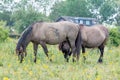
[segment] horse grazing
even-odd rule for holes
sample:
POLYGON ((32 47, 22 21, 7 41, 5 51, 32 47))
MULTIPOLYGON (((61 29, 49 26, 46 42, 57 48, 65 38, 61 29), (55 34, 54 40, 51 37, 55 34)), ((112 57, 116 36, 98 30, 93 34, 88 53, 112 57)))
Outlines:
MULTIPOLYGON (((80 28, 82 40, 82 53, 85 54, 85 48, 96 48, 96 47, 100 50, 100 54, 101 53, 99 58, 98 61, 99 63, 103 62, 102 58, 103 59, 104 48, 109 36, 109 33, 107 28, 102 25, 96 25, 89 27, 82 25, 80 25, 80 28)), ((59 44, 59 49, 64 53, 64 57, 68 62, 68 56, 70 56, 71 55, 70 50, 69 43, 67 42, 63 42, 59 44)), ((83 55, 84 61, 86 59, 85 55, 84 57, 83 55)))
POLYGON ((74 59, 74 58, 79 59, 79 55, 81 43, 81 35, 79 27, 79 25, 77 25, 77 24, 66 21, 63 21, 59 22, 52 22, 54 23, 46 22, 38 22, 34 23, 31 25, 24 31, 19 39, 18 43, 16 47, 16 53, 20 59, 20 63, 22 63, 24 56, 26 56, 27 55, 26 48, 28 46, 29 42, 32 42, 33 44, 34 53, 35 59, 34 57, 34 62, 36 62, 36 58, 38 46, 40 44, 42 47, 44 51, 44 52, 48 58, 49 59, 47 46, 45 45, 48 44, 53 45, 61 43, 65 41, 68 41, 70 44, 69 45, 71 49, 72 54, 73 52, 73 61, 74 59), (76 42, 77 46, 75 46, 75 44, 76 42), (80 44, 77 44, 78 43, 80 44))
POLYGON ((65 41, 59 44, 59 51, 60 49, 63 53, 64 57, 68 63, 69 60, 69 55, 70 57, 72 53, 71 52, 70 46, 69 45, 67 41, 65 41))

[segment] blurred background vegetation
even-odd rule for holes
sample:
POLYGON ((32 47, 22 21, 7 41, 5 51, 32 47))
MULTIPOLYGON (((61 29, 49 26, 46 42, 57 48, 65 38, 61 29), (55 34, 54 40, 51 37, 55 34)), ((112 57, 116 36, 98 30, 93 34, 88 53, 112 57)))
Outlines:
POLYGON ((0 41, 5 41, 9 35, 10 34, 14 33, 15 34, 21 34, 21 32, 31 24, 36 21, 55 21, 58 17, 63 16, 69 16, 84 17, 88 17, 95 18, 102 24, 104 23, 110 25, 110 26, 113 25, 113 27, 112 28, 108 26, 108 27, 110 30, 110 44, 114 46, 119 46, 120 42, 120 4, 120 0, 28 0, 1 0, 0 3, 0 41))

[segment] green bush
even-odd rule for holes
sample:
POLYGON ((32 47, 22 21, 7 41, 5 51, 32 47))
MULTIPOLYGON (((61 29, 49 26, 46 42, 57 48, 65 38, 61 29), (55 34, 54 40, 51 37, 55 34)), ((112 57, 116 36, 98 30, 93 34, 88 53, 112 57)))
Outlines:
POLYGON ((5 41, 8 37, 9 36, 9 32, 7 28, 3 27, 6 26, 2 24, 6 22, 0 21, 0 42, 1 42, 5 41))
POLYGON ((114 28, 110 29, 110 44, 112 44, 112 45, 117 47, 118 46, 120 45, 120 32, 118 28, 114 28))
POLYGON ((3 28, 3 27, 0 26, 0 42, 3 41, 4 41, 8 38, 9 34, 8 36, 8 30, 3 28))

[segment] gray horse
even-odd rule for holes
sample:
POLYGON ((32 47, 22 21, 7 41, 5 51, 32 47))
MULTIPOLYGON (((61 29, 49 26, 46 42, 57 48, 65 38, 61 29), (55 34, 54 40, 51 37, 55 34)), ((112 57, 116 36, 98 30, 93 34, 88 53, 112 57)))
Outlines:
POLYGON ((79 61, 79 55, 81 43, 81 33, 79 28, 79 24, 78 26, 77 24, 66 21, 63 21, 59 22, 52 22, 54 23, 46 22, 38 22, 34 23, 27 28, 23 33, 20 38, 16 47, 16 53, 20 59, 21 64, 25 55, 26 56, 27 55, 26 48, 28 46, 29 42, 32 42, 33 43, 34 55, 35 57, 34 62, 36 62, 36 58, 38 46, 39 43, 41 45, 47 57, 49 58, 48 54, 48 50, 46 44, 54 45, 57 44, 61 43, 65 41, 68 41, 70 44, 69 45, 73 54, 73 62, 75 57, 77 61, 78 59, 79 61))
MULTIPOLYGON (((80 28, 82 40, 82 52, 84 55, 85 51, 85 48, 96 48, 97 47, 100 51, 101 53, 99 58, 98 61, 99 62, 101 63, 103 60, 102 61, 103 58, 104 48, 109 36, 109 33, 107 28, 102 25, 96 25, 89 27, 82 25, 80 25, 80 28)), ((69 43, 64 41, 65 42, 63 42, 59 44, 59 49, 64 53, 64 57, 68 62, 68 56, 72 55, 71 54, 70 50, 71 50, 69 46, 69 43)), ((87 58, 84 56, 83 56, 85 61, 85 59, 87 58)))

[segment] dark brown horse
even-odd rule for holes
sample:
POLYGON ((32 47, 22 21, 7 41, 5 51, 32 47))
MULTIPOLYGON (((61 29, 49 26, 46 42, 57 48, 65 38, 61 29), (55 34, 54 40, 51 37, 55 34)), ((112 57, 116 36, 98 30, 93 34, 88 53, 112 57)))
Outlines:
POLYGON ((77 25, 77 24, 66 21, 63 21, 59 22, 55 22, 51 23, 45 22, 38 22, 34 23, 31 25, 25 30, 20 38, 16 47, 16 52, 20 58, 20 62, 22 62, 25 55, 27 55, 26 50, 27 45, 28 47, 29 42, 32 42, 33 43, 34 55, 35 57, 34 62, 36 62, 36 58, 38 46, 39 43, 41 45, 47 57, 49 58, 48 54, 48 50, 46 44, 54 45, 57 44, 61 43, 65 41, 68 41, 70 44, 69 45, 73 54, 73 60, 75 56, 76 59, 77 57, 77 61, 79 59, 79 55, 81 43, 81 35, 79 27, 79 25, 77 25), (76 44, 77 46, 74 45, 76 44))
MULTIPOLYGON (((108 39, 109 33, 107 28, 106 28, 102 25, 96 25, 89 27, 83 26, 85 25, 80 25, 80 29, 82 38, 82 52, 84 55, 85 51, 85 48, 93 48, 97 47, 100 51, 101 52, 100 56, 98 60, 98 62, 102 62, 103 60, 102 61, 103 57, 104 49, 106 43, 108 39)), ((71 55, 70 50, 71 50, 69 46, 69 43, 64 41, 65 42, 63 42, 59 44, 59 48, 64 54, 65 59, 68 61, 68 56, 70 56, 71 55)), ((84 56, 83 56, 85 61, 85 59, 87 58, 84 56)))

